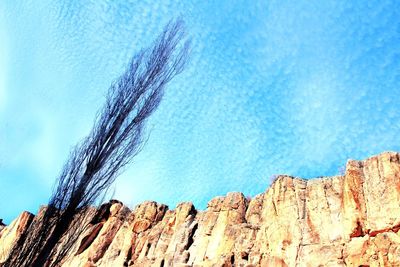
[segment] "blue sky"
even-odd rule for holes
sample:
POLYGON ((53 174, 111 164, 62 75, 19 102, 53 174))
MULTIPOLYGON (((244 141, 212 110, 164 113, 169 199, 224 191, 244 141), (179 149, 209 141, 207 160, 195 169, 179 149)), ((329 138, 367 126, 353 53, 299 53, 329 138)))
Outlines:
POLYGON ((170 83, 159 109, 149 121, 149 141, 144 150, 118 179, 113 187, 116 197, 131 207, 144 200, 152 199, 167 204, 172 208, 179 202, 191 200, 199 208, 205 208, 208 200, 217 195, 223 195, 230 191, 241 191, 250 196, 265 191, 273 174, 286 174, 308 178, 337 174, 348 158, 360 159, 388 150, 400 151, 400 1, 227 1, 34 1, 20 1, 2 0, 0 4, 0 215, 7 223, 25 209, 35 213, 39 205, 46 203, 52 187, 71 148, 89 132, 96 112, 102 104, 109 85, 122 72, 130 57, 141 48, 147 46, 171 18, 182 16, 193 41, 191 62, 185 72, 170 83))

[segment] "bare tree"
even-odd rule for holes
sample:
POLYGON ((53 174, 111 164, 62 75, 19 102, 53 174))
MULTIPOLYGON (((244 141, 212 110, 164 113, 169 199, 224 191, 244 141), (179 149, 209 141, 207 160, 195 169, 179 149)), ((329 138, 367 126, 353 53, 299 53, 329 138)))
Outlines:
POLYGON ((71 236, 55 256, 54 249, 60 240, 71 227, 77 227, 82 218, 84 212, 79 212, 95 202, 114 181, 116 177, 122 170, 141 150, 145 142, 144 134, 145 122, 158 106, 162 98, 165 86, 171 79, 182 71, 187 61, 190 43, 185 36, 182 21, 178 20, 169 23, 150 48, 140 51, 131 61, 125 73, 110 87, 105 104, 98 114, 91 132, 85 139, 74 148, 57 181, 54 191, 47 207, 41 217, 41 221, 29 231, 26 238, 17 244, 5 266, 56 266, 67 253, 76 239, 77 235, 71 236))

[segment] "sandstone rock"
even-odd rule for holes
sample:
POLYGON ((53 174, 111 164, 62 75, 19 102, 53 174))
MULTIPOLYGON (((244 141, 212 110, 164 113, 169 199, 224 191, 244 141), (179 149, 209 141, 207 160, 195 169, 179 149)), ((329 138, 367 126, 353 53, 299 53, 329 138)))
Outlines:
MULTIPOLYGON (((286 176, 279 176, 266 192, 248 200, 240 193, 229 193, 224 197, 216 197, 209 202, 206 211, 197 211, 190 202, 180 203, 174 210, 168 210, 167 206, 150 201, 140 204, 132 211, 116 200, 103 205, 96 211, 96 215, 86 222, 87 230, 83 232, 73 250, 61 266, 243 266, 400 266, 400 154, 392 152, 386 152, 363 161, 348 160, 345 175, 307 180, 286 176)), ((13 224, 4 228, 0 233, 0 259, 6 259, 12 243, 28 228, 27 215, 23 213, 13 224)))
POLYGON ((3 222, 2 218, 1 220, 0 218, 0 234, 1 232, 6 226, 3 222))
POLYGON ((22 237, 29 227, 34 217, 34 215, 30 213, 25 211, 25 212, 21 213, 18 218, 13 221, 9 226, 3 228, 0 232, 0 265, 6 261, 15 243, 22 237))

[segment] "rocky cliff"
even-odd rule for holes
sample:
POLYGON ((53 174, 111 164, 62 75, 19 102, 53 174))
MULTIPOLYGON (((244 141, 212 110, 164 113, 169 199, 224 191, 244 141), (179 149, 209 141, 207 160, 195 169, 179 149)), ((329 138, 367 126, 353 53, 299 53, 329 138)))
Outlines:
MULTIPOLYGON (((132 211, 118 201, 113 201, 102 206, 97 210, 97 219, 85 222, 89 227, 80 237, 63 266, 257 266, 400 266, 400 170, 400 153, 387 152, 362 161, 351 160, 347 162, 345 175, 307 180, 286 176, 279 176, 266 192, 255 196, 252 200, 247 199, 240 193, 230 193, 223 197, 216 197, 209 202, 206 211, 199 211, 190 203, 181 203, 173 210, 169 210, 167 206, 154 202, 145 202, 139 205, 132 211)), ((0 231, 0 263, 6 259, 13 243, 27 230, 34 219, 32 214, 23 212, 14 222, 0 231)))

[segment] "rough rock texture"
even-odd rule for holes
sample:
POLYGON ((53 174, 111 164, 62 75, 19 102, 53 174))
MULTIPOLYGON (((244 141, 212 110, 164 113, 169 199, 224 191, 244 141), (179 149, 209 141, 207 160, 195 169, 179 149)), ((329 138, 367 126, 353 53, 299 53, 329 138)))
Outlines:
POLYGON ((0 219, 0 232, 7 226, 4 224, 2 219, 0 219))
MULTIPOLYGON (((95 218, 90 222, 63 266, 250 266, 400 266, 400 154, 392 152, 386 152, 363 161, 348 161, 345 175, 307 180, 280 175, 266 192, 258 195, 249 201, 240 193, 230 193, 226 196, 212 199, 206 211, 197 211, 191 203, 181 203, 173 210, 168 210, 167 206, 153 202, 144 202, 131 211, 119 201, 113 201, 100 207, 95 218)), ((0 231, 0 262, 5 260, 12 244, 24 232, 33 216, 27 213, 23 213, 10 225, 0 231)))
POLYGON ((24 211, 24 212, 20 214, 18 218, 13 221, 9 226, 5 227, 0 230, 0 264, 6 260, 13 247, 14 243, 18 240, 23 237, 32 221, 33 221, 34 215, 28 212, 24 211))

